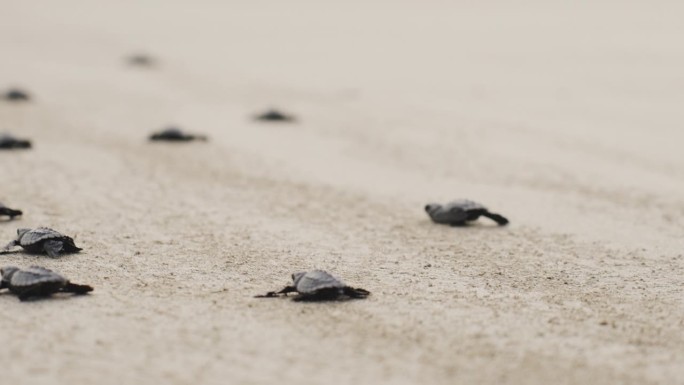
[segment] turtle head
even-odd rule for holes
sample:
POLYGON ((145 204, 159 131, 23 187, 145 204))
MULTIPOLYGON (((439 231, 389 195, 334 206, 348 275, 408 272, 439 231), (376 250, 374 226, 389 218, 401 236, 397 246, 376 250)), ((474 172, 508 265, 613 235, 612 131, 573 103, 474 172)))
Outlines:
POLYGON ((1 268, 0 269, 0 274, 3 281, 9 281, 12 277, 19 269, 19 268, 12 266, 6 266, 1 268))
POLYGON ((307 272, 300 272, 292 274, 292 277, 294 285, 296 286, 301 279, 306 273, 307 272))
POLYGON ((434 212, 442 207, 442 205, 437 203, 429 203, 431 204, 427 204, 424 209, 428 213, 430 213, 434 212))
POLYGON ((24 228, 20 228, 16 230, 18 231, 17 232, 18 238, 20 238, 26 233, 30 231, 32 229, 24 228))

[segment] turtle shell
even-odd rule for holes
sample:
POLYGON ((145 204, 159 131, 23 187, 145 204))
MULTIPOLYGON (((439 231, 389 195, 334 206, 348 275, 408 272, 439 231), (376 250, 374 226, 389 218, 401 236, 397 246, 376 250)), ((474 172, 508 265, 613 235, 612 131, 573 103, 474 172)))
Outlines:
POLYGON ((68 281, 66 278, 57 273, 45 268, 37 266, 32 266, 26 269, 17 269, 11 276, 8 282, 10 288, 15 288, 20 290, 32 288, 44 285, 56 285, 60 287, 65 285, 68 281))
POLYGON ((297 291, 302 294, 313 294, 321 290, 334 289, 343 289, 348 286, 338 279, 326 272, 321 270, 315 270, 307 272, 297 273, 293 275, 294 285, 297 291))
POLYGON ((20 229, 17 231, 19 236, 19 245, 23 247, 35 245, 43 241, 54 239, 68 239, 74 241, 69 237, 64 235, 52 229, 44 227, 40 227, 38 228, 25 231, 27 229, 20 229))
POLYGON ((448 211, 457 210, 469 211, 486 209, 486 207, 479 203, 469 200, 465 199, 461 199, 450 202, 443 206, 444 210, 448 211))

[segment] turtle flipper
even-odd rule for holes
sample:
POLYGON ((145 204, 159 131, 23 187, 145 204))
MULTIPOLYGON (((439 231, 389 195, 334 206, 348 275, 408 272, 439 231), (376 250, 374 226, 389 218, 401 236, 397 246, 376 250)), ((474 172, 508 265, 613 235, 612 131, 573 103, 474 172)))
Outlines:
POLYGON ((11 249, 19 244, 17 240, 14 240, 10 242, 0 251, 5 252, 10 251, 11 249))
POLYGON ((49 240, 44 242, 43 247, 45 251, 48 255, 49 256, 53 258, 58 257, 64 246, 62 241, 53 240, 49 240))
POLYGON ((9 209, 9 213, 8 214, 10 218, 11 219, 12 219, 16 216, 20 216, 23 215, 23 212, 20 210, 9 209))
POLYGON ((366 298, 369 294, 370 296, 370 292, 364 289, 359 288, 345 287, 343 290, 345 295, 346 295, 351 298, 357 299, 361 299, 366 298))
POLYGON ((71 237, 64 237, 66 238, 61 241, 62 242, 62 246, 63 250, 61 251, 68 253, 75 253, 79 252, 83 249, 78 247, 77 247, 71 237))
POLYGON ((286 295, 291 292, 296 292, 296 288, 293 286, 288 286, 286 287, 280 291, 276 292, 272 291, 267 293, 264 295, 258 295, 254 297, 256 298, 270 298, 277 297, 282 294, 282 295, 286 295))
POLYGON ((18 216, 22 215, 22 211, 18 210, 11 209, 6 207, 2 207, 1 209, 0 207, 0 215, 2 215, 9 216, 11 220, 12 219, 16 216, 18 216))
POLYGON ((15 148, 23 148, 23 149, 32 147, 31 142, 28 140, 17 140, 15 144, 15 148))
POLYGON ((498 214, 489 212, 485 210, 482 214, 482 216, 484 216, 496 222, 499 226, 503 226, 508 224, 509 220, 506 218, 498 214))
POLYGON ((33 299, 41 297, 41 295, 40 290, 33 288, 35 289, 30 289, 22 290, 18 292, 15 292, 19 300, 23 302, 33 298, 33 299))
POLYGON ((72 293, 80 295, 93 291, 93 286, 76 284, 69 282, 59 291, 65 292, 72 293))

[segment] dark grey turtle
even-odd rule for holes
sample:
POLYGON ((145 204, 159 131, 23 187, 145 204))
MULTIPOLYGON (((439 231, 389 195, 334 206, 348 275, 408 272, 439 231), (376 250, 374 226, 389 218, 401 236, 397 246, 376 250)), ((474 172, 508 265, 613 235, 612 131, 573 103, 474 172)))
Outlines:
POLYGON ((152 141, 161 141, 184 142, 198 140, 202 141, 206 141, 207 137, 202 135, 188 134, 179 129, 174 127, 170 127, 159 132, 155 133, 148 138, 152 141))
POLYGON ((12 136, 8 134, 0 134, 0 149, 27 149, 32 147, 31 141, 24 139, 19 139, 12 136))
POLYGON ((256 116, 255 119, 259 121, 274 122, 292 122, 296 119, 294 116, 286 114, 274 109, 270 109, 256 116))
POLYGON ((128 64, 132 66, 147 67, 152 67, 156 65, 156 60, 152 57, 146 54, 135 54, 128 57, 127 60, 128 64))
POLYGON ((9 289, 10 292, 18 296, 21 302, 33 297, 46 297, 58 292, 73 293, 79 295, 93 291, 93 287, 86 285, 81 285, 72 283, 63 276, 48 269, 36 266, 32 266, 26 269, 22 269, 12 266, 8 266, 0 268, 0 272, 2 279, 0 282, 0 289, 9 289))
POLYGON ((9 101, 28 101, 30 98, 29 94, 24 91, 17 89, 10 89, 4 93, 3 98, 9 101))
POLYGON ((473 201, 463 199, 453 201, 444 205, 433 203, 425 205, 425 210, 435 223, 444 224, 448 224, 454 226, 463 226, 468 222, 476 220, 481 216, 489 218, 495 221, 498 225, 503 226, 509 223, 508 219, 498 214, 489 212, 486 207, 473 201))
POLYGON ((314 270, 307 272, 300 272, 292 275, 293 282, 293 286, 288 286, 277 292, 270 292, 264 295, 256 296, 261 298, 266 297, 275 297, 293 292, 300 294, 293 299, 296 301, 313 301, 334 300, 343 298, 362 299, 367 297, 371 293, 366 290, 358 288, 352 288, 333 276, 326 272, 321 270, 314 270))
POLYGON ((0 203, 0 216, 9 216, 10 220, 17 216, 21 216, 23 214, 21 210, 18 210, 12 209, 6 206, 1 202, 0 203))
POLYGON ((6 245, 3 251, 7 251, 16 246, 20 246, 30 253, 41 253, 45 252, 50 257, 56 257, 61 253, 74 253, 83 250, 76 246, 73 239, 49 228, 44 227, 40 227, 35 229, 22 228, 17 230, 18 237, 6 245))

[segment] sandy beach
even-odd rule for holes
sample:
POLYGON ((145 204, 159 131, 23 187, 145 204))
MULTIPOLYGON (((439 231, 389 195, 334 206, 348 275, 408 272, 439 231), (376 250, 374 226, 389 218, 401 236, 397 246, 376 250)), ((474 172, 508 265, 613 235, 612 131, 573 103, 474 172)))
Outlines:
POLYGON ((684 384, 684 75, 684 3, 672 1, 549 2, 540 0, 467 2, 421 1, 324 2, 316 1, 2 1, 0 16, 0 90, 18 86, 32 93, 30 103, 0 102, 0 130, 33 140, 33 150, 0 151, 0 201, 25 212, 21 219, 0 222, 0 245, 13 239, 19 227, 48 226, 74 237, 83 252, 53 259, 16 252, 0 255, 0 265, 42 265, 95 288, 93 294, 22 303, 10 294, 0 294, 0 382, 9 384, 480 384, 684 384), (322 268, 373 294, 366 300, 308 304, 252 297, 288 285, 292 272, 322 268), (500 228, 485 219, 463 229, 432 224, 423 210, 425 203, 471 198, 508 217, 512 225, 500 228), (148 134, 172 124, 210 137, 206 143, 149 144, 148 134), (253 115, 273 106, 298 116, 297 123, 255 123, 253 115), (127 65, 126 56, 147 53, 159 61, 153 68, 127 65))

